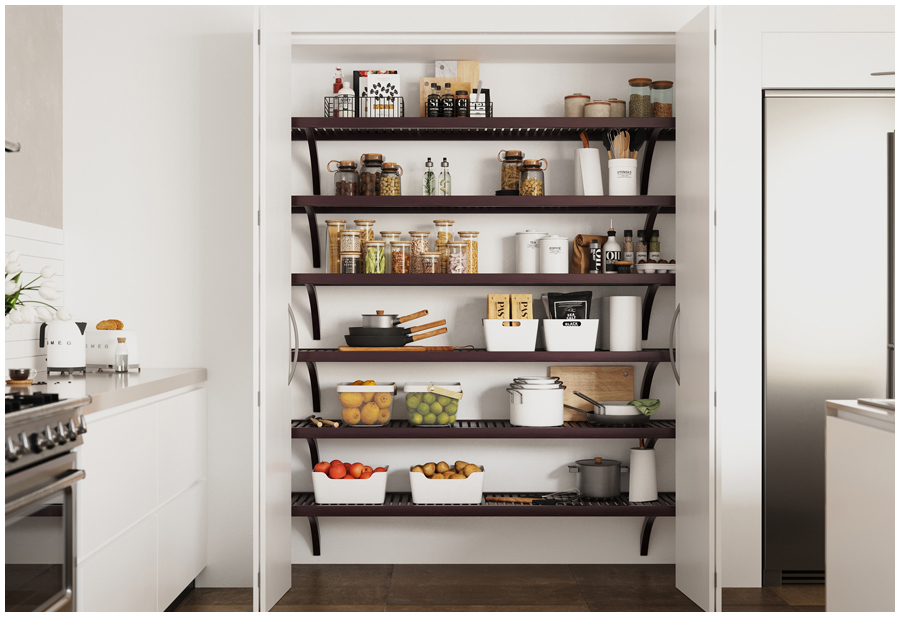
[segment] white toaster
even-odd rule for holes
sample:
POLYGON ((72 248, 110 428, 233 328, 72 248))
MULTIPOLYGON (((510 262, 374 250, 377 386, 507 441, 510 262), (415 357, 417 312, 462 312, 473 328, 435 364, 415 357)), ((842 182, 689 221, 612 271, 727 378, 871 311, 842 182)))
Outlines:
POLYGON ((136 332, 127 330, 97 330, 87 329, 86 334, 86 364, 88 368, 114 369, 115 357, 115 350, 118 343, 117 338, 126 338, 125 344, 128 350, 129 364, 129 369, 140 369, 138 338, 136 332))

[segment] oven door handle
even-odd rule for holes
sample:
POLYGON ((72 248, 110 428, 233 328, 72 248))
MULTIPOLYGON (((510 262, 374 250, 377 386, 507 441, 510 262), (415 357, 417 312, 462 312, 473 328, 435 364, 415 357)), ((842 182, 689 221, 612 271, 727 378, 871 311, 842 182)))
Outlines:
POLYGON ((70 470, 53 482, 35 491, 11 501, 6 502, 6 517, 17 511, 47 498, 59 492, 68 488, 85 477, 85 472, 82 470, 70 470))

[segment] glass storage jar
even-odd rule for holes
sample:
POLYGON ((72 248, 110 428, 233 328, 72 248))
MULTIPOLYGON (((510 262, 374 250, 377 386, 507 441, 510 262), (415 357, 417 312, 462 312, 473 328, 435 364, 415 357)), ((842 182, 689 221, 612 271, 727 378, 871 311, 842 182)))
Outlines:
POLYGON ((378 153, 366 153, 361 156, 360 163, 360 186, 359 195, 372 196, 379 195, 379 185, 382 172, 383 156, 378 153))
POLYGON ((362 251, 360 238, 361 234, 359 229, 349 230, 345 229, 340 232, 340 253, 359 253, 362 251))
POLYGON ((411 247, 412 243, 409 241, 394 241, 390 243, 391 255, 391 272, 395 274, 407 274, 411 273, 411 247))
POLYGON ((399 231, 382 231, 378 233, 381 237, 381 240, 385 242, 386 257, 387 261, 386 266, 385 273, 391 273, 390 249, 391 243, 400 240, 401 232, 399 231))
POLYGON ((411 240, 411 261, 412 273, 417 274, 422 273, 422 264, 421 255, 429 250, 429 239, 430 231, 410 231, 409 233, 411 240))
POLYGON ((654 81, 651 85, 651 91, 652 113, 653 117, 672 117, 673 89, 673 81, 654 81))
POLYGON ((523 158, 523 152, 516 150, 501 150, 498 154, 498 160, 501 164, 501 190, 513 190, 518 191, 519 187, 519 180, 523 158))
POLYGON ((648 117, 652 117, 650 87, 652 80, 648 78, 635 78, 629 80, 629 117, 637 117, 641 118, 648 117))
POLYGON ((366 274, 384 274, 386 270, 385 245, 384 241, 373 241, 367 243, 365 249, 364 266, 366 274))
POLYGON ((467 272, 470 273, 478 273, 478 243, 477 239, 480 232, 474 231, 459 231, 458 235, 461 241, 466 244, 467 272))
POLYGON ((435 252, 440 253, 441 257, 440 273, 447 273, 447 267, 449 255, 450 254, 447 245, 452 239, 452 228, 455 221, 451 220, 434 220, 436 231, 435 252))
POLYGON ((361 253, 347 252, 341 254, 341 274, 355 274, 360 273, 360 263, 361 253))
POLYGON ((401 185, 402 167, 393 162, 385 162, 382 167, 382 172, 379 184, 379 194, 382 196, 401 196, 401 185))
POLYGON ((465 242, 458 241, 448 243, 449 255, 448 268, 447 273, 452 274, 463 274, 468 273, 467 258, 467 245, 465 242))
POLYGON ((454 115, 457 117, 469 117, 469 108, 470 100, 468 90, 457 90, 455 93, 455 104, 454 115))
POLYGON ((328 252, 329 258, 327 268, 327 273, 341 273, 341 268, 340 254, 341 252, 341 245, 340 232, 345 229, 346 220, 326 220, 328 244, 328 252))
POLYGON ((357 225, 357 230, 361 232, 360 242, 361 242, 360 252, 365 253, 367 243, 376 239, 374 229, 375 220, 360 219, 353 222, 357 225))
POLYGON ((343 161, 331 160, 325 168, 330 172, 334 172, 334 195, 339 196, 353 196, 358 195, 359 185, 359 175, 356 169, 356 161, 343 161), (331 169, 331 163, 336 163, 338 166, 336 170, 331 169))
POLYGON ((540 196, 544 195, 544 172, 549 166, 546 159, 529 159, 524 161, 520 175, 519 195, 540 196))
POLYGON ((420 255, 421 263, 421 273, 426 274, 435 274, 440 273, 440 254, 436 252, 425 252, 420 255))

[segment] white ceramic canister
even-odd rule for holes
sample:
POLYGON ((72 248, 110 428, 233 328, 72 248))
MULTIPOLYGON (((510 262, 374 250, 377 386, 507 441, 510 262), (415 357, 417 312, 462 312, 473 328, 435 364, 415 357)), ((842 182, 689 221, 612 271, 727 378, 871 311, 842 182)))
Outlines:
POLYGON ((637 159, 612 159, 608 161, 609 179, 609 195, 614 196, 637 195, 637 159))
POLYGON ((515 426, 562 426, 564 422, 563 406, 564 400, 565 387, 561 384, 528 387, 523 384, 513 384, 507 389, 510 394, 510 422, 515 426))
POLYGON ((629 502, 646 502, 658 500, 656 473, 656 464, 655 449, 635 447, 631 449, 630 467, 629 502))
POLYGON ((611 113, 611 104, 607 101, 591 101, 593 102, 586 103, 584 107, 584 117, 610 117, 611 113))
POLYGON ((609 101, 611 109, 611 117, 625 117, 626 105, 624 100, 619 100, 612 97, 609 101))
POLYGON ((538 273, 540 268, 539 249, 539 240, 549 234, 532 230, 527 230, 523 232, 517 232, 516 237, 516 273, 538 273))
POLYGON ((549 235, 539 240, 539 269, 540 273, 567 273, 569 267, 568 238, 555 235, 549 235))
POLYGON ((565 97, 565 117, 584 117, 584 106, 591 100, 590 96, 580 93, 576 93, 565 97))

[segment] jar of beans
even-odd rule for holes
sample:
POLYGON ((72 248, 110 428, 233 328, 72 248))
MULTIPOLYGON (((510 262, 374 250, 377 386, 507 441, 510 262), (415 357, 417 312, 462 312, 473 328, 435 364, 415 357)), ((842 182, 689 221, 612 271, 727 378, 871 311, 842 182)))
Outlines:
MULTIPOLYGON (((430 231, 410 231, 409 233, 411 240, 411 267, 414 274, 422 273, 422 264, 421 255, 429 251, 429 239, 430 231)), ((434 254, 439 255, 439 253, 434 254)))
POLYGON ((635 78, 629 80, 629 91, 630 95, 629 100, 629 117, 634 117, 641 118, 652 117, 650 88, 652 80, 648 78, 635 78))
POLYGON ((651 90, 652 112, 653 117, 672 117, 673 89, 673 81, 654 81, 651 85, 651 90))
POLYGON ((345 230, 340 231, 340 250, 341 254, 346 253, 361 253, 361 234, 360 230, 345 230))
POLYGON ((361 244, 360 252, 365 253, 367 244, 371 241, 375 240, 375 235, 374 228, 375 220, 359 219, 354 221, 357 227, 357 230, 361 232, 360 240, 361 244))
POLYGON ((477 239, 480 232, 474 231, 461 231, 457 233, 461 242, 465 243, 466 247, 467 267, 467 273, 478 273, 478 243, 477 239))
POLYGON ((532 196, 544 196, 544 172, 549 166, 546 159, 529 159, 524 161, 520 175, 519 195, 532 196))
POLYGON ((435 251, 441 254, 441 273, 447 273, 447 265, 450 252, 447 245, 452 239, 453 234, 452 229, 454 222, 453 220, 434 220, 436 231, 435 251))
POLYGON ((390 267, 393 274, 407 274, 411 273, 411 242, 407 241, 394 241, 390 243, 391 253, 390 267))
POLYGON ((519 187, 519 180, 523 159, 523 155, 522 151, 514 150, 501 150, 498 154, 498 160, 501 164, 501 190, 513 190, 518 191, 519 187))
POLYGON ((467 246, 465 242, 449 242, 448 246, 450 254, 448 264, 448 269, 447 273, 452 274, 464 274, 468 273, 467 258, 467 246))
POLYGON ((436 252, 426 252, 421 254, 421 273, 426 274, 435 274, 440 273, 440 254, 436 252))
POLYGON ((384 274, 386 270, 385 245, 384 241, 371 241, 366 244, 365 253, 365 274, 384 274))
POLYGON ((346 252, 341 254, 341 274, 356 274, 360 273, 360 265, 361 253, 354 253, 346 252))
POLYGON ((360 161, 360 189, 359 194, 366 196, 374 196, 379 194, 379 185, 382 172, 383 158, 382 154, 374 153, 362 154, 360 161))
POLYGON ((359 175, 356 169, 356 161, 341 161, 331 160, 326 167, 329 172, 334 172, 334 184, 335 186, 334 195, 339 196, 354 196, 359 194, 359 175), (331 163, 336 163, 338 166, 336 170, 331 169, 331 163))
POLYGON ((327 273, 341 273, 340 258, 341 249, 340 244, 340 234, 344 229, 347 220, 326 220, 327 230, 328 253, 329 259, 327 269, 327 273))
POLYGON ((401 196, 401 183, 402 169, 397 163, 391 162, 387 162, 383 164, 381 177, 379 181, 379 194, 382 196, 401 196))

